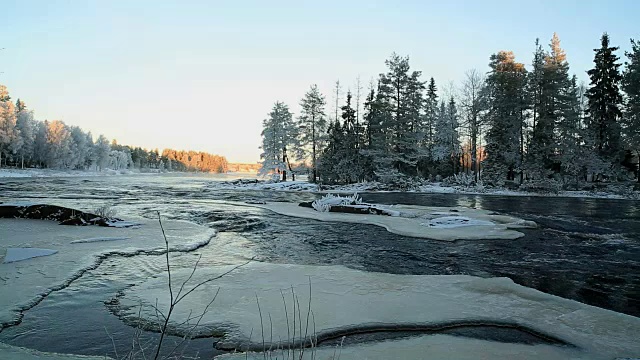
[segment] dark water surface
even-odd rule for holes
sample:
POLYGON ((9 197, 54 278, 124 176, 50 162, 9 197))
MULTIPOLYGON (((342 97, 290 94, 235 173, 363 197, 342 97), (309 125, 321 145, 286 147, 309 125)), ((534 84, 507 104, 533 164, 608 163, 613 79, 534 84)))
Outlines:
MULTIPOLYGON (((242 236, 250 241, 260 260, 273 262, 307 264, 338 264, 361 270, 402 274, 463 274, 486 277, 505 276, 520 284, 552 294, 635 316, 640 316, 640 201, 539 197, 513 197, 478 195, 395 193, 362 194, 363 199, 370 202, 435 206, 465 206, 513 215, 538 223, 539 229, 524 231, 525 237, 515 240, 484 240, 445 242, 411 238, 393 234, 377 226, 323 222, 282 216, 260 209, 230 204, 224 201, 266 200, 271 201, 307 201, 317 198, 319 194, 220 189, 219 178, 201 176, 162 175, 91 178, 0 179, 0 201, 25 200, 50 203, 90 210, 105 204, 113 205, 120 215, 152 216, 150 210, 159 210, 167 217, 188 220, 218 229, 226 237, 242 236)), ((0 341, 41 350, 93 355, 114 355, 114 345, 121 355, 131 347, 132 329, 110 313, 108 304, 118 292, 163 271, 163 257, 142 255, 129 258, 112 258, 64 289, 52 294, 36 307, 26 312, 23 323, 0 331, 0 341)), ((191 343, 185 353, 209 356, 217 354, 210 339, 198 339, 191 343)), ((192 253, 176 256, 177 266, 190 266, 194 254, 211 255, 206 247, 192 253)), ((152 343, 158 335, 144 331, 140 341, 152 343)), ((172 337, 168 340, 171 346, 180 339, 172 337)))

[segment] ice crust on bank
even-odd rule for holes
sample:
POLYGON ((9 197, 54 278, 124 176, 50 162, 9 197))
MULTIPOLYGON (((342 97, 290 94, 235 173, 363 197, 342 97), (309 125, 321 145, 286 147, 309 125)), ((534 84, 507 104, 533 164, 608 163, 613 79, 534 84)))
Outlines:
MULTIPOLYGON (((328 335, 365 327, 392 328, 398 325, 435 325, 448 323, 473 324, 513 324, 563 341, 574 346, 577 357, 609 358, 637 356, 640 351, 637 335, 640 331, 640 319, 561 298, 515 284, 509 278, 480 278, 462 275, 440 276, 416 275, 401 275, 365 272, 340 266, 326 266, 271 264, 254 262, 242 267, 219 279, 201 286, 178 305, 172 317, 172 326, 183 323, 188 317, 201 312, 219 288, 220 292, 213 306, 200 322, 196 335, 225 334, 216 347, 224 349, 262 349, 262 334, 269 343, 272 338, 274 347, 283 339, 283 343, 292 338, 285 314, 285 301, 290 324, 293 318, 293 292, 296 296, 296 315, 305 325, 309 301, 309 282, 311 282, 311 307, 317 337, 321 339, 328 335), (256 295, 259 301, 265 326, 262 333, 256 295)), ((167 278, 163 275, 125 290, 121 303, 122 309, 121 317, 132 322, 137 319, 140 301, 143 305, 142 317, 153 323, 156 315, 151 306, 158 300, 158 307, 164 312, 168 307, 167 278)), ((192 285, 229 271, 230 266, 201 268, 190 281, 192 285)), ((190 274, 189 270, 175 272, 171 277, 176 289, 190 274)), ((174 327, 179 333, 190 326, 174 327)), ((560 353, 556 358, 567 358, 560 353)), ((473 351, 482 351, 477 345, 473 351)), ((307 332, 303 324, 302 333, 307 332)), ((513 345, 515 349, 523 345, 513 345)))
POLYGON ((491 226, 496 225, 491 221, 472 219, 467 217, 461 216, 443 216, 431 220, 428 222, 422 224, 430 227, 437 228, 448 229, 461 227, 466 226, 491 226))
MULTIPOLYGON (((302 207, 295 203, 274 202, 263 204, 243 204, 247 206, 252 206, 270 210, 282 215, 325 221, 329 221, 368 224, 384 227, 390 232, 406 236, 447 241, 485 239, 499 239, 510 240, 525 236, 516 229, 536 228, 535 222, 504 215, 496 215, 489 211, 460 207, 453 208, 416 206, 412 205, 376 206, 394 212, 395 216, 353 214, 349 213, 320 212, 310 208, 302 207), (446 219, 452 216, 469 219, 464 226, 445 226, 446 219), (429 226, 432 220, 436 220, 435 224, 439 226, 429 226), (446 217, 441 214, 452 214, 446 217), (437 220, 439 218, 445 218, 445 220, 437 220)), ((466 221, 458 221, 459 225, 466 221)))
POLYGON ((22 261, 34 258, 52 255, 57 253, 59 251, 50 249, 32 248, 6 248, 6 254, 4 258, 3 263, 8 263, 22 261))
POLYGON ((88 356, 64 354, 44 352, 26 348, 13 346, 4 343, 0 343, 0 359, 5 360, 109 360, 113 358, 102 356, 88 356))
MULTIPOLYGON (((165 245, 157 220, 135 219, 142 225, 137 228, 119 228, 92 226, 64 226, 52 221, 24 219, 0 219, 0 233, 2 237, 0 244, 0 285, 2 289, 0 299, 0 327, 15 323, 21 319, 20 311, 34 306, 52 291, 63 288, 86 271, 95 268, 107 257, 118 255, 126 256, 145 253, 162 253, 165 245), (25 248, 27 247, 48 249, 58 251, 54 256, 46 256, 31 260, 6 263, 7 257, 12 260, 10 248, 25 248), (98 238, 130 238, 126 241, 98 241, 79 244, 71 242, 80 239, 96 239, 98 238)), ((214 230, 183 221, 162 220, 172 251, 189 251, 206 245, 215 234, 214 230)))

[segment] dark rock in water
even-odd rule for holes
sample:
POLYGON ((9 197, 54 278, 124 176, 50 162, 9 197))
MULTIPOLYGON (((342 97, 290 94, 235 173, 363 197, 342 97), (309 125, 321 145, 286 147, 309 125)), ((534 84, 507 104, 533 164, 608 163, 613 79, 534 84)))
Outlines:
POLYGON ((312 207, 312 202, 303 202, 299 203, 299 206, 302 207, 312 208, 313 206, 312 207))
POLYGON ((0 204, 0 218, 17 218, 34 219, 58 221, 62 225, 74 225, 78 226, 95 225, 109 227, 117 227, 117 223, 124 221, 117 218, 105 218, 98 215, 60 206, 41 204, 20 205, 0 204))

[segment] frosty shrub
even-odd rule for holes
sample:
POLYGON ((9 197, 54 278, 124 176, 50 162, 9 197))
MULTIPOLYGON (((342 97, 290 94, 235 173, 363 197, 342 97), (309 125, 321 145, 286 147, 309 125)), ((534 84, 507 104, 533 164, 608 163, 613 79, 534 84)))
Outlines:
POLYGON ((404 191, 413 189, 417 188, 421 184, 417 180, 413 178, 399 172, 395 169, 381 173, 383 172, 376 172, 376 176, 379 178, 380 182, 384 184, 390 190, 397 190, 404 191))
POLYGON ((114 218, 116 215, 116 211, 109 205, 104 205, 95 209, 95 214, 102 218, 109 219, 114 218))
POLYGON ((338 195, 330 194, 325 195, 323 198, 315 200, 312 204, 313 209, 319 212, 329 212, 332 206, 357 205, 362 204, 362 200, 358 194, 354 193, 353 195, 343 197, 338 195))
POLYGON ((552 179, 543 179, 539 180, 531 180, 524 183, 519 186, 519 190, 528 192, 547 193, 551 193, 555 194, 560 192, 563 188, 562 183, 556 180, 552 179))
POLYGON ((446 178, 442 180, 442 186, 459 186, 470 187, 475 184, 474 176, 469 174, 464 173, 460 173, 446 178))

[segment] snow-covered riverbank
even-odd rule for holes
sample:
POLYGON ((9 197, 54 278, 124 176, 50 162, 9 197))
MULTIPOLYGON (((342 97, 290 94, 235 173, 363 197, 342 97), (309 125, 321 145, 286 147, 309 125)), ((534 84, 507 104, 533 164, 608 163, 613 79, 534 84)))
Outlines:
POLYGON ((610 186, 608 190, 584 190, 580 191, 562 190, 555 192, 542 192, 515 190, 511 190, 503 188, 476 186, 446 185, 441 182, 423 182, 407 189, 399 189, 377 182, 366 182, 343 185, 321 185, 310 183, 306 181, 295 181, 277 182, 252 179, 241 179, 233 181, 215 182, 210 184, 210 188, 229 190, 254 190, 277 191, 334 193, 391 192, 401 191, 406 192, 444 194, 462 194, 531 197, 531 196, 548 197, 602 198, 607 199, 625 199, 640 200, 640 191, 633 191, 629 185, 610 186))
POLYGON ((20 178, 43 177, 47 178, 50 177, 86 177, 105 176, 124 175, 141 174, 140 172, 136 172, 129 170, 116 170, 94 171, 70 170, 37 169, 32 168, 26 169, 4 168, 0 170, 0 179, 5 178, 20 178))

